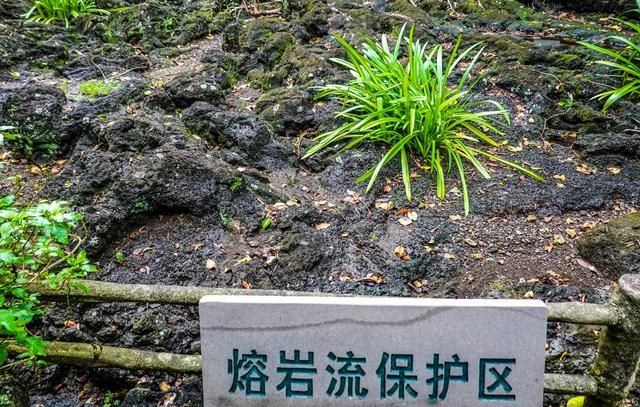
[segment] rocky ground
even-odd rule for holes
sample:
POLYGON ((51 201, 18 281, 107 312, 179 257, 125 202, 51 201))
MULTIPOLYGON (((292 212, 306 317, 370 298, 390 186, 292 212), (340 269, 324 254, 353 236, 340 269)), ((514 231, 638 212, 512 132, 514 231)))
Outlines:
MULTIPOLYGON (((16 189, 14 175, 22 176, 21 200, 68 199, 86 216, 90 234, 88 246, 101 271, 91 278, 122 283, 171 284, 381 295, 445 297, 534 297, 552 301, 605 302, 619 275, 597 256, 598 246, 577 243, 583 234, 639 207, 640 191, 640 106, 624 100, 606 114, 592 97, 610 80, 602 69, 587 62, 594 56, 576 44, 578 40, 598 41, 622 30, 608 1, 590 2, 591 10, 571 10, 573 2, 528 5, 509 0, 453 2, 392 0, 290 0, 280 13, 251 17, 241 9, 195 0, 99 0, 101 8, 119 8, 109 16, 95 15, 76 20, 71 28, 24 22, 19 15, 29 8, 26 0, 9 0, 0 11, 0 125, 17 126, 30 142, 9 144, 1 153, 0 188, 4 194, 16 189), (438 201, 429 175, 415 166, 413 202, 406 201, 397 166, 386 169, 373 191, 367 194, 355 179, 379 160, 383 149, 370 145, 335 156, 337 148, 310 159, 300 160, 314 136, 334 126, 335 103, 314 100, 315 86, 347 80, 349 74, 328 60, 342 54, 332 32, 357 44, 360 35, 394 34, 406 23, 415 23, 418 37, 450 47, 462 31, 465 44, 481 41, 487 46, 475 73, 483 75, 475 93, 502 102, 513 119, 500 154, 538 171, 547 181, 539 184, 492 163, 490 181, 469 173, 473 212, 465 218, 458 184, 451 177, 447 201, 438 201), (78 84, 106 77, 118 85, 107 97, 83 97, 78 84)), ((199 332, 196 308, 149 305, 86 305, 52 308, 41 321, 39 331, 44 337, 182 353, 199 352, 199 332)), ((28 384, 32 406, 112 406, 201 405, 199 377, 103 369, 80 369, 53 365, 36 370, 16 372, 28 384)), ((550 325, 547 371, 584 373, 592 360, 598 328, 550 325)), ((547 398, 548 406, 561 406, 563 398, 547 398)))

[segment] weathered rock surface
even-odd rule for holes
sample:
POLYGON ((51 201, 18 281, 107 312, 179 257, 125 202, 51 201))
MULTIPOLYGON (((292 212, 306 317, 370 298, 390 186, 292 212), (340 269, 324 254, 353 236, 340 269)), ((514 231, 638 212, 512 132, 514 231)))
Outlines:
POLYGON ((640 273, 640 211, 632 214, 621 217, 591 231, 581 239, 578 245, 578 252, 601 271, 616 279, 625 274, 640 273))
POLYGON ((11 375, 5 373, 0 375, 0 405, 4 407, 29 407, 29 398, 25 388, 11 375))

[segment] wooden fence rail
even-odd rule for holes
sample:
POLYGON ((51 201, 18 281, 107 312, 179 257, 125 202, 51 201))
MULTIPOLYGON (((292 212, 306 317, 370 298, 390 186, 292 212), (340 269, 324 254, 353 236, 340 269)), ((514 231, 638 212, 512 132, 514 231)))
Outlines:
MULTIPOLYGON (((605 326, 601 334, 597 357, 593 367, 588 375, 544 374, 544 392, 555 394, 586 395, 585 407, 623 407, 629 391, 640 368, 640 274, 630 274, 622 277, 610 303, 604 305, 580 303, 548 303, 548 321, 605 326)), ((78 282, 87 289, 52 290, 43 286, 33 286, 33 290, 39 292, 44 300, 65 301, 69 296, 78 301, 91 302, 132 302, 197 305, 203 295, 281 295, 285 296, 306 295, 321 296, 327 294, 269 290, 249 290, 218 288, 125 284, 83 280, 78 282)), ((86 366, 196 373, 201 372, 201 357, 197 355, 186 355, 154 352, 81 343, 53 342, 48 345, 46 359, 52 362, 86 366)), ((17 354, 25 349, 17 345, 10 345, 9 349, 17 354)))

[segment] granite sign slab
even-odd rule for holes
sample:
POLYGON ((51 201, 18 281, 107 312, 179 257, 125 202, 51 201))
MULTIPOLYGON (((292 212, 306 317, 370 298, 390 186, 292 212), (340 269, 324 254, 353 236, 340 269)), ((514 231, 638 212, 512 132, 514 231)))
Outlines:
POLYGON ((447 300, 404 298, 340 297, 206 296, 200 301, 200 312, 204 399, 206 407, 297 406, 422 406, 430 405, 464 407, 497 406, 540 407, 542 403, 547 308, 542 302, 530 300, 447 300))

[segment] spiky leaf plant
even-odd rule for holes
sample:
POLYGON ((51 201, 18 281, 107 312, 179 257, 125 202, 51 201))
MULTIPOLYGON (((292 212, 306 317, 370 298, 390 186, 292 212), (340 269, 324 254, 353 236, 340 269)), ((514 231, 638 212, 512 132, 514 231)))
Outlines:
POLYGON ((33 5, 29 11, 24 14, 24 18, 34 21, 42 22, 46 24, 50 24, 58 22, 64 22, 65 27, 69 27, 71 21, 81 15, 90 13, 97 14, 101 14, 110 15, 109 11, 97 7, 95 0, 33 0, 33 5))
POLYGON ((446 60, 442 46, 437 45, 427 52, 427 45, 413 39, 413 26, 407 39, 404 35, 406 25, 401 31, 392 49, 384 35, 379 44, 368 38, 364 39, 364 52, 360 53, 339 35, 335 36, 350 60, 332 59, 335 63, 348 68, 354 78, 344 85, 333 84, 322 88, 317 97, 330 97, 342 103, 342 109, 336 116, 345 120, 341 126, 316 138, 318 143, 307 151, 306 158, 338 142, 347 142, 340 152, 354 147, 362 142, 375 142, 388 145, 388 149, 378 164, 360 176, 357 182, 368 180, 367 191, 371 189, 383 167, 399 155, 406 196, 411 201, 410 168, 410 156, 419 156, 436 179, 437 197, 445 199, 445 179, 454 166, 460 178, 465 214, 469 212, 469 196, 464 166, 470 164, 484 177, 489 179, 489 173, 477 157, 484 156, 512 167, 537 180, 543 180, 540 176, 518 164, 499 157, 482 148, 482 143, 495 147, 499 145, 487 133, 503 134, 498 127, 503 123, 509 123, 509 114, 500 103, 492 100, 472 100, 470 92, 475 82, 468 85, 468 80, 474 66, 483 51, 480 43, 459 52, 461 36, 446 60), (406 60, 400 56, 403 42, 407 45, 408 53, 406 60), (458 69, 464 59, 471 61, 456 77, 458 69), (489 110, 482 110, 482 106, 489 106, 489 110))
MULTIPOLYGON (((619 50, 611 50, 588 42, 580 41, 578 43, 610 59, 596 61, 596 63, 602 65, 612 68, 616 72, 616 76, 620 78, 620 85, 616 86, 611 89, 595 95, 593 99, 606 100, 602 110, 606 110, 621 98, 630 97, 636 97, 640 95, 640 24, 636 22, 620 19, 615 20, 628 27, 635 32, 631 39, 617 35, 606 38, 624 47, 619 50)), ((637 0, 638 8, 632 11, 640 13, 640 0, 637 0)))

